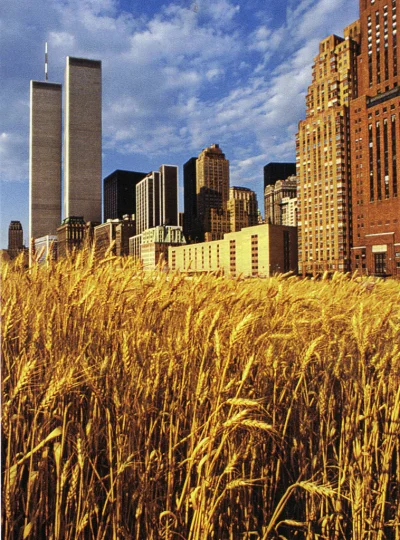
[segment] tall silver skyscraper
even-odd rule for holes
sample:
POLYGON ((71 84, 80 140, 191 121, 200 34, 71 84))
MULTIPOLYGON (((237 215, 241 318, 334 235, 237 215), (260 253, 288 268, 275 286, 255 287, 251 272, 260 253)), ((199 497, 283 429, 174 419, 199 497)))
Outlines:
POLYGON ((101 189, 102 167, 102 98, 101 61, 67 57, 65 77, 65 110, 64 183, 64 217, 81 216, 87 221, 101 222, 101 189))
POLYGON ((61 166, 62 132, 62 86, 54 83, 31 81, 30 86, 30 125, 29 160, 29 238, 36 238, 48 235, 56 234, 56 230, 61 221, 61 166))

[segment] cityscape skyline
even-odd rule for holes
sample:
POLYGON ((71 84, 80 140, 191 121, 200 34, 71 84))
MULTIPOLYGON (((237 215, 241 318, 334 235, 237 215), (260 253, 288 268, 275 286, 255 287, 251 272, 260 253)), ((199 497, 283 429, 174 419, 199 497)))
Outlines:
POLYGON ((7 0, 0 9, 0 17, 9 31, 1 39, 5 54, 2 71, 8 61, 20 69, 11 68, 1 90, 0 161, 1 204, 0 247, 6 249, 8 224, 12 220, 21 220, 26 235, 28 228, 28 169, 29 79, 44 80, 44 41, 49 41, 49 82, 62 83, 65 56, 97 58, 103 61, 104 95, 103 116, 103 178, 116 169, 152 171, 157 163, 175 163, 179 166, 180 210, 183 209, 183 163, 213 142, 221 144, 231 164, 231 185, 241 185, 255 190, 259 203, 263 200, 263 166, 270 161, 294 161, 297 121, 304 116, 304 97, 309 79, 309 71, 320 40, 333 32, 339 33, 358 16, 358 2, 351 3, 319 1, 312 2, 313 18, 308 17, 312 6, 305 3, 295 8, 293 2, 265 4, 257 1, 250 8, 240 1, 198 2, 198 11, 194 11, 190 2, 170 3, 162 8, 160 2, 151 2, 145 10, 134 3, 130 15, 124 2, 102 1, 84 2, 73 15, 74 2, 68 1, 62 8, 51 1, 44 18, 38 5, 33 12, 18 1, 11 4, 7 0), (19 27, 27 16, 31 17, 30 30, 17 47, 11 48, 12 41, 16 41, 19 27), (109 40, 112 31, 120 33, 111 47, 109 40), (338 3, 343 8, 333 22, 330 15, 337 13, 338 3), (80 24, 71 25, 79 13, 81 18, 80 24), (151 82, 158 73, 161 77, 156 85, 151 82), (121 70, 123 57, 127 70, 121 70), (288 33, 293 40, 284 40, 288 33), (97 35, 102 26, 101 39, 97 35))

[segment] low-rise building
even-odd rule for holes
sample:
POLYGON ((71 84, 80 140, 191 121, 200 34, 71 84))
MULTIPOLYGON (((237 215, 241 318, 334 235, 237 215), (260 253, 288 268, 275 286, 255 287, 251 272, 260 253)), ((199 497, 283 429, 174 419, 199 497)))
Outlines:
POLYGON ((60 227, 57 228, 57 251, 58 257, 65 256, 72 252, 75 249, 79 249, 82 245, 84 240, 86 228, 86 224, 82 216, 71 216, 64 219, 60 227))
POLYGON ((94 238, 94 229, 102 223, 92 221, 88 221, 86 222, 85 235, 85 245, 89 247, 93 246, 94 238))
POLYGON ((34 245, 34 252, 32 255, 32 260, 41 263, 45 262, 48 258, 52 260, 57 260, 57 235, 46 235, 39 238, 34 239, 33 243, 34 245))
POLYGON ((129 239, 129 254, 142 261, 143 268, 147 270, 154 269, 163 262, 168 265, 168 248, 182 245, 186 243, 181 227, 177 226, 159 226, 144 231, 140 234, 129 239))
POLYGON ((132 216, 128 215, 121 220, 117 219, 113 220, 109 220, 105 223, 99 225, 94 228, 94 239, 96 248, 96 252, 100 255, 104 255, 110 249, 111 253, 118 256, 129 255, 129 238, 135 235, 136 231, 136 223, 132 216))
POLYGON ((276 273, 297 272, 297 227, 266 224, 245 228, 237 232, 226 233, 222 240, 169 248, 169 265, 171 270, 179 270, 185 272, 213 272, 219 270, 228 275, 248 277, 268 277, 276 273))
POLYGON ((99 255, 104 255, 107 251, 107 250, 112 248, 113 243, 115 240, 115 233, 117 225, 121 222, 118 219, 112 220, 111 219, 106 222, 99 225, 94 228, 94 238, 96 253, 99 255))
POLYGON ((115 232, 115 254, 118 256, 124 256, 129 255, 129 239, 136 234, 136 223, 134 215, 124 215, 122 220, 117 226, 115 232))

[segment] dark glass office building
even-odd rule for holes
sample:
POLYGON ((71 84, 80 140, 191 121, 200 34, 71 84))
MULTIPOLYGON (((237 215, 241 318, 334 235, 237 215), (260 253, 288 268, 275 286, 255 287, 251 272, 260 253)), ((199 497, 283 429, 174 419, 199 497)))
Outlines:
POLYGON ((104 200, 103 204, 104 212, 104 222, 108 219, 120 219, 127 214, 131 215, 136 213, 136 186, 148 173, 120 170, 116 170, 104 179, 104 200))
POLYGON ((184 164, 183 169, 184 191, 184 234, 188 242, 195 237, 195 231, 197 212, 196 185, 196 167, 197 157, 192 157, 184 164))
POLYGON ((267 185, 273 185, 279 180, 286 180, 290 176, 296 175, 296 163, 289 163, 271 162, 264 167, 264 191, 267 185))
POLYGON ((163 225, 178 226, 178 167, 174 165, 162 165, 160 168, 160 224, 163 225))

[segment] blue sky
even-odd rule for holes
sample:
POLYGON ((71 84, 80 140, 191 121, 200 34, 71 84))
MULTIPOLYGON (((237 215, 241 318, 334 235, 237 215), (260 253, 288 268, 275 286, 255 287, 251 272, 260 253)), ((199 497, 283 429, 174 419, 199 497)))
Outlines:
POLYGON ((260 208, 263 212, 262 186, 264 165, 271 161, 294 161, 297 124, 305 115, 305 94, 311 79, 311 65, 321 39, 332 33, 342 35, 343 28, 358 18, 358 0, 351 0, 104 0, 0 0, 0 248, 6 248, 9 221, 22 221, 25 239, 28 233, 28 196, 29 80, 44 80, 44 42, 49 42, 49 81, 63 83, 65 59, 68 55, 103 60, 103 178, 117 168, 144 171, 158 169, 162 163, 179 164, 182 187, 182 164, 210 144, 219 143, 230 162, 231 185, 243 185, 256 191, 260 208))

